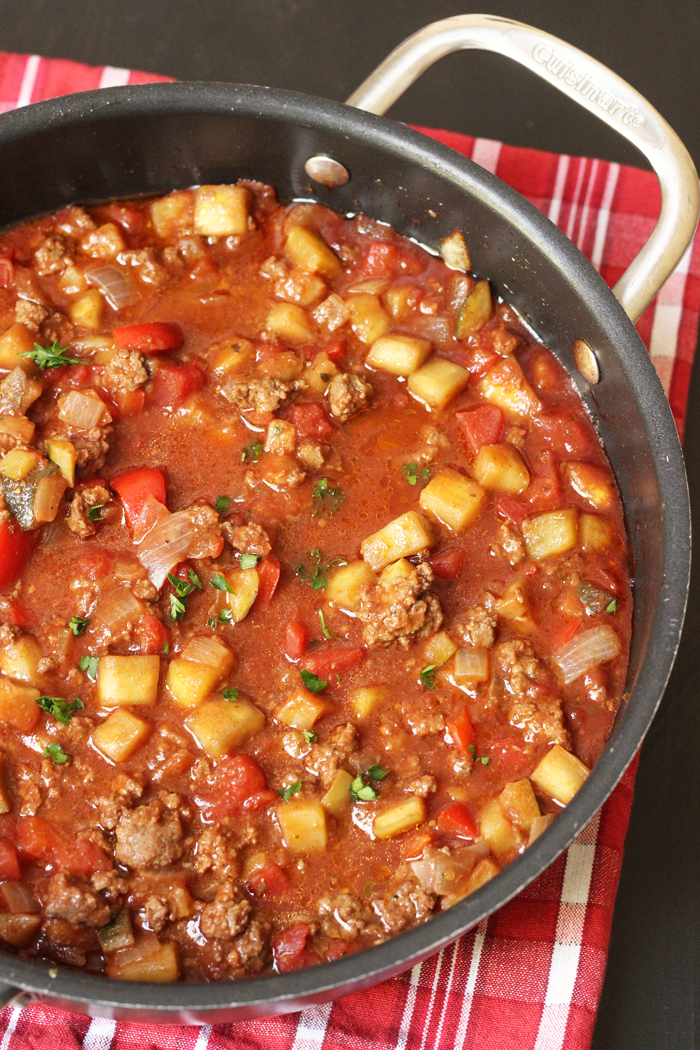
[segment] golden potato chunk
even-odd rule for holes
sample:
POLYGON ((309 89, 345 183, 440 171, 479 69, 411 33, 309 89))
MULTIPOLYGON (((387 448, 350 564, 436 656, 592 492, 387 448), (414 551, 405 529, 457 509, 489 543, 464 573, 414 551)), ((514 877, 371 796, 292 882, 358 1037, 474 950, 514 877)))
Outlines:
POLYGON ((470 375, 466 369, 444 358, 434 357, 408 377, 407 385, 410 392, 414 397, 435 410, 441 410, 460 393, 465 389, 469 381, 470 375))
POLYGON ((34 351, 34 334, 23 324, 15 321, 0 338, 0 369, 11 371, 18 366, 26 371, 35 367, 30 359, 21 355, 34 351))
POLYGON ((105 656, 100 659, 98 667, 97 684, 98 698, 102 706, 107 707, 119 705, 148 705, 156 703, 160 670, 160 657, 156 655, 126 655, 124 656, 105 656))
POLYGON ((59 438, 54 437, 45 439, 46 453, 51 461, 56 464, 69 487, 73 487, 75 480, 75 472, 77 456, 76 448, 70 441, 59 438))
POLYGON ((429 638, 424 647, 424 658, 427 664, 433 664, 437 666, 442 666, 456 653, 458 648, 447 633, 442 631, 429 638))
POLYGON ((542 790, 563 805, 567 805, 588 777, 590 771, 587 766, 571 753, 556 743, 550 749, 531 774, 531 780, 542 790))
POLYGON ((432 545, 434 541, 429 524, 424 517, 415 511, 409 511, 394 520, 376 533, 366 538, 361 544, 362 557, 374 571, 378 571, 401 558, 409 557, 432 545))
POLYGON ((36 702, 40 695, 39 690, 31 685, 14 682, 4 677, 0 677, 0 722, 13 726, 23 732, 31 732, 36 726, 41 716, 41 710, 36 702))
POLYGON ((480 831, 497 860, 501 860, 509 857, 523 846, 524 840, 518 831, 503 814, 498 798, 493 798, 483 806, 479 814, 479 823, 480 831))
POLYGON ((421 507, 455 532, 463 531, 476 519, 486 500, 486 492, 480 485, 451 468, 445 468, 434 476, 420 494, 419 501, 421 507))
POLYGON ((609 549, 616 540, 616 530, 611 520, 592 514, 581 514, 579 521, 579 540, 582 550, 586 552, 609 549))
POLYGON ((484 488, 513 495, 521 494, 530 484, 530 474, 519 452, 512 445, 501 443, 490 445, 482 445, 471 469, 475 478, 484 488))
POLYGON ((88 291, 78 299, 68 305, 68 316, 74 324, 80 327, 95 330, 101 327, 104 302, 101 293, 95 288, 88 291))
POLYGON ((194 202, 191 192, 185 191, 176 191, 164 197, 154 201, 149 206, 154 229, 158 236, 164 239, 169 239, 178 234, 192 232, 194 202))
POLYGON ((368 345, 373 344, 388 332, 391 327, 391 320, 376 296, 369 293, 360 293, 347 296, 345 303, 350 315, 350 325, 356 336, 364 343, 368 345))
POLYGON ((391 839, 407 831, 421 823, 426 819, 427 813, 425 804, 422 798, 414 795, 388 807, 376 815, 373 822, 373 831, 376 838, 382 840, 391 839))
POLYGON ((350 695, 350 704, 353 716, 359 720, 365 720, 372 716, 389 694, 389 685, 369 685, 355 688, 350 695))
POLYGON ((476 389, 483 398, 499 407, 509 419, 516 421, 532 417, 541 411, 542 404, 527 381, 520 365, 514 357, 507 357, 490 369, 477 384, 476 389))
POLYGON ((243 371, 252 367, 255 363, 255 346, 249 341, 240 337, 233 337, 211 347, 207 351, 211 356, 211 372, 218 377, 243 371))
POLYGON ((337 277, 341 272, 341 263, 334 253, 318 234, 303 226, 292 226, 289 230, 284 248, 285 255, 295 264, 307 272, 318 273, 329 278, 337 277))
POLYGON ((563 471, 577 494, 587 501, 598 511, 608 511, 615 503, 615 491, 613 483, 607 474, 600 468, 589 463, 568 462, 563 465, 563 471))
POLYGON ((522 523, 522 531, 529 557, 535 561, 558 554, 565 553, 575 548, 578 541, 578 512, 573 508, 546 512, 527 519, 522 523))
POLYGON ((109 714, 107 719, 96 727, 91 736, 91 742, 104 756, 116 763, 120 763, 128 759, 150 735, 154 728, 152 724, 137 716, 127 709, 121 708, 109 714))
POLYGON ((307 313, 302 307, 292 303, 283 302, 274 305, 267 315, 266 322, 267 329, 284 341, 291 344, 304 344, 313 340, 313 329, 307 313))
POLYGON ((507 783, 498 796, 498 800, 503 814, 510 822, 523 831, 529 833, 533 823, 540 815, 539 806, 530 782, 526 777, 516 782, 507 783))
POLYGON ((175 702, 185 707, 197 705, 209 697, 221 684, 225 676, 216 668, 180 656, 172 659, 168 668, 165 685, 168 691, 175 702))
POLYGON ((343 769, 339 769, 329 789, 321 800, 321 805, 335 817, 342 817, 350 808, 350 787, 354 778, 352 774, 343 769))
POLYGON ((278 819, 285 845, 291 852, 305 854, 325 851, 327 843, 326 811, 320 801, 290 800, 279 805, 277 812, 278 819))
POLYGON ((336 569, 330 578, 325 593, 325 599, 350 612, 356 612, 360 607, 360 596, 364 587, 375 582, 376 578, 372 569, 367 562, 358 560, 336 569))
POLYGON ((399 376, 409 376, 417 371, 430 355, 431 351, 431 343, 425 339, 396 334, 382 336, 374 342, 366 358, 366 364, 371 368, 399 376))
POLYGON ((203 236, 224 236, 241 235, 247 232, 248 224, 248 213, 250 194, 246 188, 228 185, 205 185, 198 188, 195 195, 194 226, 195 232, 203 236))
POLYGON ((38 671, 38 666, 43 654, 40 646, 35 637, 31 635, 25 635, 16 638, 0 651, 0 669, 9 677, 17 681, 25 682, 37 687, 42 688, 44 676, 38 671))
POLYGON ((34 450, 12 449, 5 454, 0 462, 0 474, 14 481, 22 481, 41 463, 41 455, 34 450))
POLYGON ((211 759, 216 759, 242 746, 264 727, 265 717, 262 711, 249 701, 239 696, 234 700, 216 699, 205 701, 185 720, 185 724, 192 733, 199 745, 211 759))
POLYGON ((276 707, 274 715, 277 722, 302 730, 310 730, 318 719, 333 710, 333 704, 308 690, 302 686, 290 693, 284 702, 276 707))

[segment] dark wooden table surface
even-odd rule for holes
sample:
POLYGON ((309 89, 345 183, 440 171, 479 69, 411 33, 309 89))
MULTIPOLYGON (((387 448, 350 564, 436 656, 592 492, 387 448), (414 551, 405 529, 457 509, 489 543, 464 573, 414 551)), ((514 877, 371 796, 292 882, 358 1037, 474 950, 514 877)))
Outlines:
MULTIPOLYGON (((431 20, 481 10, 527 22, 559 35, 607 64, 643 93, 676 129, 700 167, 699 94, 700 0, 502 0, 493 6, 455 0, 189 0, 0 0, 0 47, 4 49, 147 70, 179 78, 267 84, 343 100, 397 43, 431 20)), ((595 1050, 690 1050, 699 1046, 696 996, 700 999, 697 941, 700 930, 700 693, 699 681, 700 579, 696 569, 681 650, 669 688, 643 749, 613 928, 606 978, 593 1044, 595 1050)), ((495 56, 472 53, 445 58, 403 97, 391 113, 403 121, 504 140, 510 144, 598 157, 644 166, 644 160, 606 127, 524 71, 495 56)), ((693 409, 700 397, 700 364, 693 372, 685 447, 694 512, 700 503, 700 419, 693 409)))

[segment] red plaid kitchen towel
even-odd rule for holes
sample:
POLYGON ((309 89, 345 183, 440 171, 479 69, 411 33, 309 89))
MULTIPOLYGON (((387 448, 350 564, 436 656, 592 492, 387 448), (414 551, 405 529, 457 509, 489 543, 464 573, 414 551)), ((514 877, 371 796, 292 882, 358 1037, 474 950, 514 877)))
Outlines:
MULTIPOLYGON (((636 760, 604 807, 564 855, 514 900, 455 944, 394 979, 338 1001, 280 1017, 199 1028, 145 1025, 87 1018, 37 1005, 0 1011, 0 1050, 239 1050, 468 1050, 587 1050, 600 996, 636 768, 636 760)), ((478 162, 522 193, 555 222, 593 262, 609 285, 616 281, 652 231, 660 205, 660 194, 653 174, 612 163, 521 149, 453 133, 419 129, 478 162)), ((700 236, 637 325, 649 349, 682 432, 700 309, 700 236)), ((90 67, 67 61, 0 53, 0 112, 78 90, 170 79, 112 67, 90 67)))

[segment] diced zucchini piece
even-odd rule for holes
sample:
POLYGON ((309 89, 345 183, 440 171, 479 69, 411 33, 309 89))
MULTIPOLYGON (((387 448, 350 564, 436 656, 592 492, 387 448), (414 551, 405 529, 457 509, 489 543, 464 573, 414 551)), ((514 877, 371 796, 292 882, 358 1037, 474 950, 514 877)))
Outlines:
POLYGON ((79 327, 96 330, 101 327, 104 301, 99 289, 93 288, 88 291, 78 299, 69 304, 68 313, 70 320, 79 327))
POLYGON ((128 759, 150 735, 153 729, 153 725, 124 708, 120 708, 109 715, 106 720, 97 726, 92 733, 91 742, 102 754, 115 763, 120 763, 128 759))
POLYGON ((293 454, 296 447, 296 430, 294 425, 284 420, 274 418, 268 426, 265 442, 265 451, 279 454, 286 453, 293 454))
POLYGON ((336 364, 328 358, 325 352, 319 352, 314 358, 304 371, 303 376, 309 388, 315 392, 321 394, 325 392, 331 380, 335 375, 339 374, 339 370, 336 364))
POLYGON ((530 474, 519 452, 512 445, 501 443, 490 445, 482 445, 471 469, 475 478, 484 488, 513 495, 521 494, 530 484, 530 474))
POLYGON ((542 404, 527 381, 520 365, 513 356, 505 358, 488 371, 478 383, 476 389, 484 399, 499 407, 509 419, 516 421, 532 417, 541 411, 542 404))
POLYGON ((586 500, 598 511, 605 511, 610 509, 615 500, 615 489, 612 481, 603 469, 591 464, 575 462, 568 462, 563 465, 563 472, 579 496, 586 500))
POLYGON ((203 185, 198 188, 195 195, 194 220, 194 231, 203 236, 234 236, 246 233, 248 226, 248 212, 250 193, 246 188, 228 185, 203 185))
POLYGON ((281 832, 286 846, 291 852, 305 854, 325 851, 327 844, 326 811, 320 802, 311 800, 290 800, 279 805, 277 813, 281 832))
POLYGON ((29 370, 34 367, 31 359, 20 355, 32 352, 34 348, 34 334, 23 324, 15 321, 0 338, 0 369, 11 371, 18 366, 25 370, 29 370))
POLYGON ((296 265, 309 273, 318 273, 330 278, 337 277, 341 272, 341 262, 334 253, 318 234, 304 226, 290 226, 284 248, 285 255, 296 265))
POLYGON ((471 263, 463 232, 456 230, 442 241, 440 247, 440 253, 445 263, 450 269, 459 271, 465 273, 471 269, 471 263))
POLYGON ((397 334, 391 334, 377 339, 373 344, 366 358, 366 365, 371 368, 383 371, 399 376, 409 376, 417 371, 430 355, 431 351, 431 343, 425 339, 397 334))
POLYGON ((8 678, 0 677, 0 722, 10 725, 25 733, 31 732, 36 726, 41 716, 41 710, 36 703, 41 691, 30 685, 12 682, 8 678))
POLYGON ((391 320, 376 296, 368 293, 360 293, 347 296, 345 303, 350 315, 350 325, 357 338, 367 345, 373 344, 391 329, 391 320))
POLYGON ((151 218, 155 231, 160 238, 169 239, 178 234, 192 232, 193 224, 194 198, 190 191, 177 191, 150 203, 151 218))
POLYGON ((307 313, 302 307, 292 303, 276 303, 268 313, 265 324, 267 329, 282 340, 291 344, 302 344, 309 343, 313 338, 313 329, 307 313))
POLYGON ((522 531, 529 557, 534 561, 570 551, 578 545, 578 512, 572 508, 546 512, 525 520, 522 525, 522 531))
POLYGON ((74 487, 76 461, 77 455, 75 446, 68 440, 53 437, 45 441, 46 452, 50 460, 56 464, 69 487, 74 487))
POLYGON ((384 840, 393 838, 416 826, 424 821, 427 815, 426 807, 423 799, 418 796, 410 796, 405 799, 388 807, 376 815, 373 822, 373 833, 377 839, 384 840))
POLYGON ((330 578, 325 593, 325 599, 351 612, 356 612, 360 607, 360 596, 363 589, 377 580, 369 564, 365 561, 355 561, 336 569, 330 578))
POLYGON ((98 698, 102 706, 107 707, 124 704, 131 705, 152 705, 157 699, 160 668, 160 657, 156 655, 125 655, 123 656, 105 656, 100 659, 98 668, 97 685, 98 698))
POLYGON ((500 861, 509 857, 523 846, 523 839, 518 831, 503 814, 498 798, 493 798, 483 806, 479 814, 479 825, 481 834, 485 839, 496 859, 500 861))
POLYGON ((581 514, 579 521, 579 542, 583 551, 588 552, 609 549, 614 543, 616 536, 615 528, 611 520, 592 514, 581 514))
POLYGON ((123 907, 114 919, 98 931, 98 937, 102 951, 108 953, 135 945, 130 916, 129 907, 123 907))
POLYGON ((444 358, 434 357, 408 377, 407 385, 411 394, 429 407, 439 411, 445 408, 469 383, 470 373, 460 366, 444 358))
POLYGON ((442 631, 429 638, 424 647, 424 658, 427 664, 433 664, 437 666, 442 666, 456 653, 458 648, 447 633, 442 631))
POLYGON ((480 860, 473 870, 467 883, 466 893, 469 894, 474 892, 489 881, 501 871, 498 865, 490 857, 480 860))
POLYGON ((197 705, 209 697, 221 684, 224 677, 218 669, 180 656, 172 659, 169 665, 166 677, 166 688, 175 702, 186 707, 197 705))
POLYGON ((321 805, 335 817, 340 817, 350 809, 350 787, 354 778, 350 773, 343 769, 339 769, 329 789, 321 800, 321 805))
POLYGON ((2 913, 0 917, 0 940, 15 947, 28 947, 41 925, 42 920, 40 915, 20 913, 2 913))
POLYGON ((262 711, 249 701, 239 696, 235 700, 216 699, 205 701, 185 720, 185 724, 192 733, 200 746, 210 758, 217 759, 237 748, 241 747, 264 727, 265 717, 262 711))
POLYGON ((533 823, 540 815, 539 806, 531 784, 527 777, 515 782, 507 783, 499 795, 498 800, 503 814, 510 822, 523 831, 529 833, 533 823))
POLYGON ((39 662, 42 658, 42 651, 35 637, 29 634, 16 638, 0 651, 0 669, 9 677, 18 681, 25 682, 38 688, 42 687, 44 676, 39 672, 38 667, 39 662))
POLYGON ((274 716, 277 722, 302 730, 311 730, 317 720, 333 710, 333 704, 303 687, 299 687, 288 695, 287 699, 275 709, 274 716))
POLYGON ((350 695, 350 705, 354 717, 360 720, 366 719, 372 716, 389 694, 389 687, 385 685, 374 685, 355 688, 350 695))
POLYGON ((485 490, 474 481, 451 468, 445 468, 434 476, 420 494, 419 501, 421 507, 455 532, 460 532, 467 528, 478 516, 487 498, 485 490))
POLYGON ((39 453, 33 450, 13 449, 5 454, 0 462, 0 474, 14 481, 23 481, 41 462, 41 457, 39 453))
POLYGON ((155 937, 149 937, 131 947, 125 948, 110 954, 106 964, 106 973, 108 977, 125 980, 164 983, 172 983, 179 979, 180 970, 176 946, 171 940, 160 944, 155 937))
POLYGON ((228 583, 233 592, 226 592, 226 602, 232 613, 231 622, 236 623, 241 622, 248 614, 257 596, 259 588, 259 572, 254 568, 234 570, 228 573, 226 577, 228 583))
POLYGON ((229 374, 244 371, 254 366, 256 353, 254 345, 248 340, 241 337, 233 337, 209 348, 208 353, 211 358, 211 372, 217 376, 225 376, 229 374))
POLYGON ((476 283, 464 302, 458 317, 456 329, 456 335, 458 339, 465 339, 481 330, 490 319, 493 311, 491 292, 488 280, 483 279, 476 282, 476 283))
POLYGON ((415 511, 409 511, 392 521, 376 533, 366 538, 361 544, 362 557, 374 571, 378 571, 401 558, 409 557, 433 545, 434 541, 429 523, 422 515, 415 511))
POLYGON ((542 790, 563 805, 567 805, 571 800, 587 778, 590 772, 589 768, 574 755, 556 743, 550 749, 531 774, 531 780, 542 790))

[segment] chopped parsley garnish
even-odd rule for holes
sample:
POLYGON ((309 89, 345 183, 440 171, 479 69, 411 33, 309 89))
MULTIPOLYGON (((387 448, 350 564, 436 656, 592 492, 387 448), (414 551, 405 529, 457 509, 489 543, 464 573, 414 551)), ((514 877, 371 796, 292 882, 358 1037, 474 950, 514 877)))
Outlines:
POLYGON ((277 436, 281 433, 281 429, 279 425, 276 425, 273 432, 273 436, 277 436))
POLYGON ((338 671, 336 674, 338 684, 340 684, 342 682, 342 678, 340 673, 338 671))
POLYGON ((326 478, 322 478, 318 483, 313 495, 314 506, 313 515, 317 516, 325 509, 330 515, 337 511, 344 500, 345 495, 339 487, 331 488, 326 478))
POLYGON ((324 616, 323 611, 319 608, 318 614, 322 631, 326 639, 330 640, 334 640, 335 636, 331 634, 326 625, 324 616))
POLYGON ((225 514, 227 511, 232 497, 223 496, 219 496, 216 500, 215 507, 216 511, 221 514, 225 514))
POLYGON ((96 679, 99 662, 99 657, 87 655, 80 659, 78 666, 81 671, 86 672, 93 681, 96 679))
POLYGON ((189 575, 191 582, 184 581, 180 579, 173 574, 168 574, 167 579, 177 593, 169 595, 170 609, 170 618, 172 622, 182 620, 188 605, 187 598, 196 588, 202 590, 202 584, 197 574, 190 570, 189 575))
POLYGON ((41 754, 45 757, 51 758, 54 764, 61 764, 67 762, 70 756, 66 754, 59 743, 54 742, 47 745, 41 754))
POLYGON ((68 348, 61 348, 57 339, 51 347, 42 347, 39 343, 34 343, 34 349, 31 351, 20 352, 20 356, 28 357, 34 361, 40 369, 55 368, 67 365, 74 365, 89 364, 90 362, 83 360, 72 358, 68 356, 68 348))
POLYGON ((237 699, 239 694, 238 690, 234 688, 228 688, 223 690, 222 695, 225 700, 229 701, 233 701, 237 699))
POLYGON ((483 764, 484 766, 488 765, 490 761, 489 757, 477 757, 475 753, 475 744, 471 744, 466 748, 471 754, 473 762, 483 764))
POLYGON ((312 693, 316 694, 322 692, 328 685, 328 681, 321 678, 315 674, 304 669, 299 672, 305 687, 312 693))
POLYGON ((264 446, 258 442, 254 442, 242 449, 241 458, 241 462, 255 462, 257 460, 264 450, 264 446))
POLYGON ((220 591, 235 594, 234 590, 225 578, 222 573, 216 573, 210 580, 210 584, 216 589, 220 591))
POLYGON ((188 577, 194 587, 202 591, 203 587, 201 580, 197 573, 196 573, 191 568, 188 572, 188 577))
POLYGON ((331 559, 324 565, 322 563, 322 555, 319 549, 307 551, 308 559, 315 560, 316 564, 312 569, 308 569, 303 565, 298 565, 296 570, 301 582, 310 584, 313 590, 325 589, 328 585, 328 580, 327 573, 334 566, 344 566, 348 564, 347 559, 337 556, 331 559))
POLYGON ((85 631, 90 622, 90 618, 86 618, 75 616, 73 616, 69 621, 68 625, 74 636, 82 635, 85 631))
POLYGON ((435 670, 437 666, 435 663, 427 666, 420 672, 419 677, 420 682, 425 688, 434 689, 436 685, 435 680, 435 670))
POLYGON ((87 515, 89 520, 94 522, 103 520, 103 515, 99 512, 104 508, 105 504, 101 504, 99 505, 94 505, 89 508, 87 515))
POLYGON ((164 644, 163 649, 165 655, 169 655, 170 651, 170 643, 166 641, 164 644))
POLYGON ((301 790, 302 784, 301 780, 300 780, 281 791, 278 789, 277 794, 282 798, 284 802, 288 802, 292 795, 296 794, 301 790))
POLYGON ((367 782, 367 777, 375 782, 383 780, 388 774, 389 771, 383 769, 378 765, 373 765, 364 773, 359 774, 352 782, 349 789, 352 802, 365 801, 371 801, 375 800, 379 797, 379 793, 373 785, 367 782))
POLYGON ((78 698, 74 699, 71 703, 60 697, 41 696, 35 700, 37 705, 48 714, 53 715, 60 724, 68 726, 71 718, 76 711, 84 708, 84 702, 78 698))
POLYGON ((169 594, 170 610, 170 618, 171 622, 182 621, 185 612, 187 608, 187 603, 174 594, 169 594))
POLYGON ((605 611, 611 614, 615 614, 617 610, 617 599, 613 599, 607 606, 605 611))
POLYGON ((261 556, 245 553, 240 553, 239 560, 241 569, 248 569, 256 567, 262 559, 261 556))
POLYGON ((312 731, 308 730, 303 730, 303 734, 306 742, 309 744, 313 744, 317 742, 317 734, 312 731))
POLYGON ((404 478, 410 485, 415 486, 418 481, 423 482, 427 481, 430 476, 429 468, 418 468, 418 464, 416 462, 409 464, 402 465, 402 474, 404 478))
POLYGON ((215 630, 219 624, 224 625, 228 625, 231 623, 233 616, 233 610, 229 608, 224 608, 216 618, 209 616, 206 622, 207 626, 215 630))

